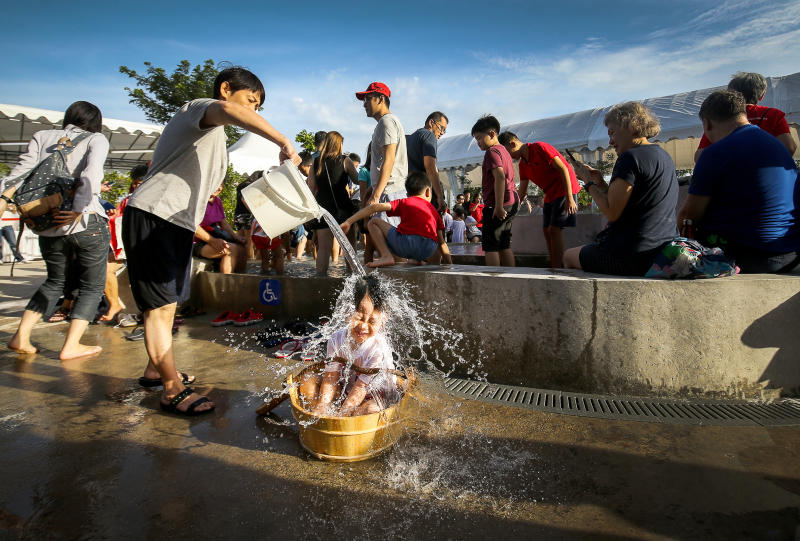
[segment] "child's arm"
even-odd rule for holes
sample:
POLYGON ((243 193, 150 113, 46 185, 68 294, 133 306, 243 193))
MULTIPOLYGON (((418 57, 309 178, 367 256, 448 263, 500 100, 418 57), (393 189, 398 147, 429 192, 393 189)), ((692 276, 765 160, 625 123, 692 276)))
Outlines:
POLYGON ((566 195, 564 204, 564 208, 568 215, 577 213, 578 208, 573 198, 571 180, 568 167, 558 156, 554 156, 552 163, 552 167, 560 172, 565 183, 565 187, 566 195))
POLYGON ((449 250, 449 248, 444 237, 442 230, 437 230, 437 241, 439 245, 439 248, 442 254, 442 263, 448 265, 452 264, 452 259, 449 250))
POLYGON ((392 208, 390 203, 375 203, 361 209, 340 225, 343 232, 347 233, 352 225, 362 219, 373 215, 379 212, 388 212, 392 208))
POLYGON ((207 107, 200 126, 207 128, 218 126, 234 125, 267 139, 278 145, 283 153, 296 165, 300 164, 301 160, 289 139, 277 130, 255 111, 235 103, 223 101, 217 101, 207 107))
POLYGON ((503 203, 505 195, 506 176, 502 167, 498 167, 491 170, 494 178, 494 186, 495 204, 493 212, 493 216, 500 221, 504 220, 507 214, 503 207, 503 203))
POLYGON ((342 406, 341 411, 341 416, 350 416, 356 408, 360 406, 367 394, 368 388, 367 384, 358 378, 352 386, 342 406))
POLYGON ((338 371, 335 372, 324 372, 318 395, 313 412, 318 415, 324 413, 332 401, 336 392, 337 384, 340 375, 338 371))

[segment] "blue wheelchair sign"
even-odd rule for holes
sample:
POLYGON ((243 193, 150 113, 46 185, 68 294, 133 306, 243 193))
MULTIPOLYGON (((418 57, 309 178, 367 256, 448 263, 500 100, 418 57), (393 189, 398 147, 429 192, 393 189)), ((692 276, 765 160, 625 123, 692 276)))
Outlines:
POLYGON ((260 282, 259 293, 260 303, 267 305, 279 305, 281 302, 281 282, 277 280, 265 279, 260 282))

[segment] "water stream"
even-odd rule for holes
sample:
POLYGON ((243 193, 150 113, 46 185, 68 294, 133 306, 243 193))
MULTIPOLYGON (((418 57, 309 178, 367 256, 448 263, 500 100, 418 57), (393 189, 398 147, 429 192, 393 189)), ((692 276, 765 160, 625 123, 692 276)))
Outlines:
POLYGON ((339 243, 346 259, 349 264, 352 271, 361 276, 367 275, 364 267, 357 257, 355 250, 335 219, 327 210, 321 208, 323 218, 327 223, 331 231, 339 243))

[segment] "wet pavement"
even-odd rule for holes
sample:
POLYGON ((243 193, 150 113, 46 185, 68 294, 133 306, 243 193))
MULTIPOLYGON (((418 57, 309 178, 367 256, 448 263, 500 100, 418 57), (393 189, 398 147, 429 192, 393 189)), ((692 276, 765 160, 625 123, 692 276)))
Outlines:
MULTIPOLYGON (((21 357, 7 350, 0 355, 0 539, 289 538, 406 539, 467 539, 505 536, 542 539, 795 539, 800 529, 800 427, 710 427, 603 420, 556 415, 458 399, 444 394, 437 376, 424 377, 406 437, 392 450, 378 459, 352 464, 330 464, 313 459, 301 449, 288 404, 279 405, 273 418, 258 418, 253 411, 262 403, 264 387, 278 388, 277 364, 252 338, 257 329, 211 328, 211 314, 186 321, 174 339, 179 367, 198 376, 196 388, 217 402, 215 413, 191 419, 166 415, 158 409, 158 391, 143 390, 136 384, 146 361, 142 342, 126 342, 123 329, 92 325, 83 341, 105 347, 100 356, 62 363, 56 359, 67 324, 40 324, 32 337, 43 353, 21 357)), ((4 344, 16 326, 16 316, 41 275, 41 264, 31 264, 12 282, 0 267, 0 339, 4 344)))

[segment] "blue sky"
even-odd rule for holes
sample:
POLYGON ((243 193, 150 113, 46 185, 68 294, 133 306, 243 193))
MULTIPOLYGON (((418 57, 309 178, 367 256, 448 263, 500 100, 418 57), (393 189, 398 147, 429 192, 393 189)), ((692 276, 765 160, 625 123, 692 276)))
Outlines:
POLYGON ((198 64, 208 58, 247 66, 263 79, 268 95, 262 114, 282 132, 292 137, 300 130, 336 129, 344 135, 346 149, 363 153, 374 125, 352 94, 374 80, 384 81, 392 90, 392 108, 409 132, 421 126, 429 111, 443 110, 451 120, 448 135, 468 132, 478 115, 492 112, 505 124, 552 116, 631 99, 640 99, 725 84, 734 71, 756 71, 772 77, 800 71, 800 1, 731 1, 607 2, 461 1, 325 3, 310 2, 240 3, 231 6, 208 2, 75 2, 18 3, 3 8, 4 30, 0 38, 5 52, 5 75, 0 82, 0 102, 60 110, 79 98, 96 103, 107 117, 137 121, 147 121, 123 91, 133 81, 117 71, 121 64, 143 72, 145 60, 171 71, 182 58, 198 64))

